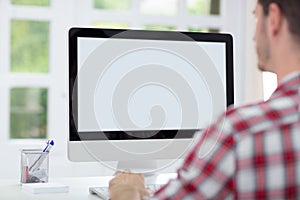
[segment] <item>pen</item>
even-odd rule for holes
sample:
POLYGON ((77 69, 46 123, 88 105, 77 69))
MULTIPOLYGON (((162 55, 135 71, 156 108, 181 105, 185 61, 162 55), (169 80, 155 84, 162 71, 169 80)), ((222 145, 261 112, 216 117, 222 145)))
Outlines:
POLYGON ((51 140, 48 140, 47 145, 44 149, 43 152, 49 152, 53 145, 54 145, 54 141, 53 140, 49 141, 51 140))
MULTIPOLYGON (((40 155, 34 163, 30 166, 29 171, 31 173, 37 170, 40 166, 46 157, 46 156, 47 155, 43 154, 41 155, 40 155)), ((54 145, 54 141, 52 140, 48 140, 47 142, 47 146, 44 148, 42 152, 49 152, 50 150, 54 145)))

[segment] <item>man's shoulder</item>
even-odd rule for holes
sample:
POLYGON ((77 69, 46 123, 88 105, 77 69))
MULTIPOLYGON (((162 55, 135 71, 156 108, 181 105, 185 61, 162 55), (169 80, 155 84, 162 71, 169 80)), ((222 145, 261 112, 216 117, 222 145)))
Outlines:
POLYGON ((270 112, 271 112, 272 109, 268 102, 260 101, 261 102, 257 102, 244 105, 235 107, 229 107, 222 117, 225 125, 227 125, 224 127, 228 127, 228 131, 230 131, 230 134, 234 134, 242 132, 255 132, 260 130, 258 129, 265 129, 270 126, 272 125, 266 122, 269 120, 266 118, 266 114, 270 112))
POLYGON ((267 102, 261 101, 258 102, 245 104, 240 106, 230 106, 226 111, 224 115, 226 117, 232 118, 233 121, 243 120, 246 119, 250 119, 250 118, 262 115, 264 112, 265 111, 261 108, 264 107, 269 107, 267 102))
POLYGON ((254 132, 265 131, 277 125, 284 123, 291 123, 295 120, 290 117, 297 113, 295 106, 291 98, 287 97, 283 97, 281 98, 277 98, 271 99, 267 101, 262 101, 241 106, 235 107, 231 107, 225 112, 224 117, 227 124, 230 124, 231 128, 231 131, 238 132, 243 132, 245 131, 250 132, 254 132), (285 114, 289 111, 289 115, 285 114))

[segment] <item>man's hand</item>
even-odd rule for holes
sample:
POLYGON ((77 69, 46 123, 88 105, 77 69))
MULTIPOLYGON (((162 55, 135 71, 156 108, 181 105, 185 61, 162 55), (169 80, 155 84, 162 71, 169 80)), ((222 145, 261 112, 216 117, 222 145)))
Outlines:
POLYGON ((142 199, 142 197, 151 195, 150 194, 150 192, 145 188, 144 181, 144 177, 142 174, 138 174, 129 172, 118 172, 115 177, 110 181, 109 186, 110 199, 115 200, 133 200, 142 199))

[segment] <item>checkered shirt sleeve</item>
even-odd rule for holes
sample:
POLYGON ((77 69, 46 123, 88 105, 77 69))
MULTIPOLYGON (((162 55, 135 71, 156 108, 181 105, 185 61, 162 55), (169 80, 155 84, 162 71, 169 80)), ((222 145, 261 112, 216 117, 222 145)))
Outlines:
POLYGON ((212 125, 205 130, 199 140, 187 156, 183 165, 178 171, 178 178, 169 182, 156 193, 153 199, 295 199, 300 198, 300 114, 299 110, 300 98, 299 90, 300 86, 300 73, 296 73, 291 76, 280 85, 268 101, 241 107, 236 109, 231 108, 212 125))
POLYGON ((234 186, 235 160, 234 148, 235 142, 233 136, 229 134, 225 134, 225 132, 231 130, 231 123, 223 117, 221 117, 216 124, 210 127, 202 134, 202 138, 200 140, 194 147, 192 151, 188 154, 182 167, 178 171, 178 178, 170 182, 158 191, 154 199, 223 199, 227 197, 231 197, 234 186))

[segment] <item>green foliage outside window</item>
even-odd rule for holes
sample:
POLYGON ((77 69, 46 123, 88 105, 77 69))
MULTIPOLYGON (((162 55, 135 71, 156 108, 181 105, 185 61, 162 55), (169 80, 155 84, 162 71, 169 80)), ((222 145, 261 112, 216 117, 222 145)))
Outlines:
POLYGON ((188 31, 193 32, 207 32, 214 33, 218 33, 221 31, 218 29, 212 29, 214 28, 207 29, 193 28, 189 28, 188 31))
POLYGON ((187 0, 187 5, 188 13, 190 14, 205 15, 214 14, 216 15, 220 14, 220 0, 187 0))
POLYGON ((130 7, 130 0, 94 0, 94 7, 100 9, 117 10, 128 10, 130 7))
POLYGON ((144 29, 149 30, 169 30, 167 31, 171 30, 175 30, 177 28, 173 26, 156 25, 146 25, 145 24, 144 29))
POLYGON ((10 92, 10 138, 17 139, 24 138, 46 138, 47 126, 47 88, 13 88, 10 92))
POLYGON ((49 43, 49 22, 39 21, 16 20, 12 20, 11 23, 11 72, 34 72, 43 73, 48 72, 48 67, 49 43))
POLYGON ((11 0, 11 3, 15 5, 27 5, 42 6, 49 6, 50 2, 49 1, 51 0, 11 0))

